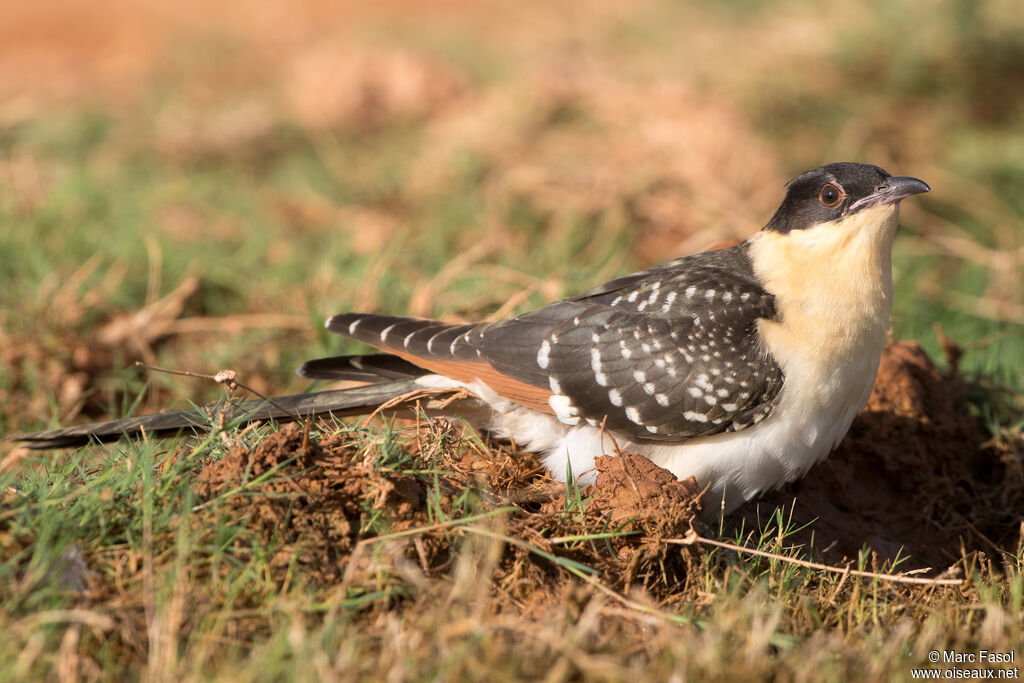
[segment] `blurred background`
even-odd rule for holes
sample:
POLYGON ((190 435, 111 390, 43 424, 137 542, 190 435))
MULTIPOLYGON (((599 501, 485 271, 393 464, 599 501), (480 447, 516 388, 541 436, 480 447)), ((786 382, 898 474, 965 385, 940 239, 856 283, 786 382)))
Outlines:
POLYGON ((784 182, 803 170, 837 160, 865 161, 928 181, 935 192, 906 203, 896 250, 895 337, 917 339, 941 359, 943 332, 967 350, 960 367, 1020 391, 1024 384, 1024 14, 1016 0, 923 0, 828 3, 746 0, 711 3, 660 0, 551 2, 438 0, 375 3, 107 0, 5 0, 0 17, 0 431, 25 429, 137 409, 157 410, 216 395, 218 388, 138 370, 133 361, 209 373, 228 367, 261 392, 306 390, 291 370, 305 358, 346 348, 321 330, 327 315, 353 308, 456 319, 500 317, 531 308, 636 269, 753 233, 768 220, 784 193, 784 182))

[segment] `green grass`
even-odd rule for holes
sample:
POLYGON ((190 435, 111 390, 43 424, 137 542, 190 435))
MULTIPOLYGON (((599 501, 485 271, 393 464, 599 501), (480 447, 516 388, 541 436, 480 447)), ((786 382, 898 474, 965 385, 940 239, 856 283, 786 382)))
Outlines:
MULTIPOLYGON (((607 587, 613 580, 576 558, 583 543, 591 560, 615 557, 606 539, 623 540, 627 529, 587 526, 585 499, 571 490, 565 512, 578 532, 547 551, 536 539, 510 535, 506 520, 517 508, 427 497, 429 521, 395 532, 366 508, 360 535, 369 541, 361 563, 353 560, 342 586, 322 584, 294 558, 281 563, 282 538, 237 515, 249 495, 267 495, 260 487, 297 476, 289 462, 206 499, 195 494, 201 466, 224 456, 223 440, 216 436, 195 447, 133 443, 115 454, 88 448, 61 457, 39 456, 18 473, 4 472, 0 481, 7 493, 3 514, 0 622, 8 635, 0 646, 0 676, 12 680, 46 677, 68 665, 105 678, 135 677, 157 665, 167 677, 306 680, 327 675, 477 677, 481 671, 509 679, 542 675, 566 657, 567 672, 621 681, 640 667, 651 675, 737 677, 799 671, 815 680, 868 675, 902 679, 934 649, 1009 651, 1020 644, 1022 579, 1017 566, 1007 576, 975 563, 966 588, 907 587, 816 571, 778 559, 754 557, 719 549, 687 550, 690 575, 672 608, 638 602, 607 587), (579 584, 566 603, 548 602, 541 623, 488 614, 487 604, 504 590, 481 579, 500 576, 510 549, 525 551, 530 565, 579 584), (424 584, 394 550, 414 539, 438 543, 440 533, 452 543, 449 578, 424 584), (385 638, 378 633, 380 619, 392 624, 385 638)), ((438 470, 409 456, 410 433, 357 429, 342 437, 354 444, 395 443, 379 451, 375 469, 401 468, 429 485, 438 470)), ((795 530, 782 509, 760 529, 734 531, 734 542, 795 559, 804 552, 788 540, 795 530)), ((458 453, 466 445, 453 442, 441 447, 458 453)))

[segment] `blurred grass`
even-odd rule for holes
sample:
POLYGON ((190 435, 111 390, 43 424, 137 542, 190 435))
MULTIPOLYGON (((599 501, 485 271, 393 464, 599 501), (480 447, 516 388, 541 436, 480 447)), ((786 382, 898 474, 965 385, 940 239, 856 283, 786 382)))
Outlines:
MULTIPOLYGON (((916 339, 941 360, 935 325, 968 350, 960 370, 1024 394, 1024 18, 1013 2, 926 1, 825 4, 747 0, 710 5, 692 2, 480 3, 386 4, 363 11, 308 0, 296 6, 186 5, 178 17, 143 3, 111 2, 90 13, 73 3, 35 4, 23 1, 0 32, 0 371, 0 431, 7 432, 120 413, 139 396, 139 411, 178 407, 215 396, 219 389, 135 370, 134 360, 208 373, 228 366, 263 393, 306 389, 291 371, 304 359, 343 348, 320 324, 330 314, 352 308, 466 319, 526 310, 637 268, 754 232, 771 216, 788 177, 832 160, 860 160, 927 180, 935 192, 907 203, 895 253, 894 337, 916 339), (175 306, 153 307, 193 276, 198 287, 175 306)), ((52 674, 73 631, 62 621, 36 626, 32 618, 77 604, 52 573, 82 552, 91 560, 149 553, 167 571, 146 594, 168 615, 175 599, 201 600, 175 583, 208 566, 223 568, 199 590, 224 604, 198 618, 179 650, 199 662, 219 650, 213 670, 181 663, 178 670, 195 678, 311 678, 349 666, 367 676, 382 647, 322 590, 282 591, 261 556, 240 560, 228 548, 246 529, 208 510, 209 535, 187 532, 195 470, 154 447, 137 444, 125 450, 41 458, 3 476, 4 548, 2 625, 20 635, 0 645, 5 678, 52 674), (253 612, 232 611, 242 592, 252 596, 253 612), (11 549, 22 535, 32 543, 15 554, 11 549), (323 652, 342 653, 324 670, 323 652)), ((481 664, 512 677, 529 675, 531 661, 610 679, 629 678, 643 662, 698 675, 745 676, 767 669, 785 676, 899 678, 931 648, 1020 645, 1020 577, 979 574, 978 595, 943 595, 923 613, 925 598, 865 588, 853 595, 830 580, 755 560, 717 561, 711 556, 703 590, 716 600, 691 608, 706 624, 683 637, 658 625, 655 643, 669 654, 617 660, 613 645, 580 614, 561 617, 544 637, 484 626, 469 639, 445 630, 444 605, 476 615, 466 580, 425 596, 423 617, 402 623, 381 619, 403 635, 390 653, 396 676, 478 677, 481 664), (587 662, 586 640, 608 660, 607 673, 587 662), (801 593, 812 583, 820 602, 801 593)), ((141 641, 95 655, 104 670, 142 675, 141 641)), ((983 395, 971 399, 994 427, 1020 427, 1020 405, 999 406, 983 395)), ((77 630, 82 642, 110 642, 103 619, 77 630)), ((487 547, 467 544, 467 562, 488 566, 487 547)), ((104 581, 120 571, 105 563, 104 581)))
MULTIPOLYGON (((3 289, 8 331, 38 333, 56 288, 92 257, 99 261, 76 290, 82 310, 67 314, 85 326, 139 307, 196 273, 203 283, 186 310, 194 316, 282 310, 310 318, 311 331, 267 332, 253 344, 282 350, 255 362, 254 372, 273 372, 269 385, 296 387, 286 368, 330 342, 314 329, 317 320, 355 304, 398 313, 407 310, 414 291, 477 242, 495 240, 479 262, 516 269, 516 281, 547 280, 519 308, 539 304, 593 283, 595 273, 614 275, 678 254, 689 232, 702 231, 687 250, 757 229, 781 194, 780 182, 805 168, 840 158, 862 159, 931 180, 937 192, 907 213, 915 234, 897 244, 896 336, 916 338, 936 353, 935 322, 961 344, 996 337, 984 353, 969 353, 963 367, 992 374, 1014 387, 1022 386, 1021 278, 992 282, 1001 271, 1020 271, 1023 155, 1022 89, 1014 87, 1024 33, 1012 10, 963 2, 854 5, 843 22, 832 22, 827 10, 797 3, 731 2, 713 10, 690 4, 651 2, 629 13, 601 6, 570 33, 550 23, 560 11, 511 14, 540 22, 534 36, 517 22, 476 35, 444 9, 419 32, 406 16, 368 16, 359 31, 323 27, 314 51, 288 44, 280 69, 259 70, 269 60, 259 27, 194 34, 139 82, 117 83, 110 107, 85 84, 73 93, 19 92, 33 105, 0 135, 9 180, 0 188, 0 246, 10 263, 3 289), (635 169, 636 179, 602 190, 599 176, 563 179, 546 188, 543 164, 599 164, 604 146, 610 172, 626 175, 633 152, 616 153, 624 132, 650 125, 627 112, 592 115, 596 97, 629 98, 665 82, 681 84, 683 101, 693 94, 748 122, 735 139, 716 139, 686 158, 635 169), (949 221, 977 244, 1011 261, 1000 265, 949 252, 921 255, 949 221), (676 204, 655 224, 635 207, 660 183, 670 183, 676 204), (738 193, 715 197, 742 159, 749 137, 765 174, 736 179, 738 193), (746 195, 757 203, 718 226, 714 215, 734 213, 746 195), (358 84, 329 80, 333 63, 358 84), (631 244, 634 255, 617 263, 611 253, 631 244), (464 132, 474 116, 489 130, 464 132), (707 53, 707 35, 721 42, 718 53, 707 53), (971 296, 987 300, 989 308, 965 306, 971 296), (529 61, 515 61, 532 47, 529 61)), ((518 290, 467 265, 418 314, 464 317, 486 314, 518 290)), ((188 339, 188 347, 208 346, 205 365, 251 356, 246 340, 188 339)), ((481 19, 472 11, 462 23, 471 27, 481 19)), ((626 143, 655 145, 641 134, 626 143)))

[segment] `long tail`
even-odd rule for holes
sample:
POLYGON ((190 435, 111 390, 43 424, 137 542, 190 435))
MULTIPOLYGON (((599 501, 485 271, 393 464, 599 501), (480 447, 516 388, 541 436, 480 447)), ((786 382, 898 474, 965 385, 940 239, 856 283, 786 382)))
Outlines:
MULTIPOLYGON (((402 379, 343 389, 276 397, 269 400, 251 400, 240 403, 230 408, 227 418, 247 423, 271 419, 280 422, 292 421, 329 413, 341 417, 369 413, 388 401, 423 388, 411 379, 402 379)), ((32 433, 5 436, 3 440, 23 442, 29 449, 47 449, 82 446, 92 442, 108 442, 145 433, 154 436, 171 436, 187 428, 204 428, 210 424, 210 416, 202 410, 184 410, 107 421, 32 433)))

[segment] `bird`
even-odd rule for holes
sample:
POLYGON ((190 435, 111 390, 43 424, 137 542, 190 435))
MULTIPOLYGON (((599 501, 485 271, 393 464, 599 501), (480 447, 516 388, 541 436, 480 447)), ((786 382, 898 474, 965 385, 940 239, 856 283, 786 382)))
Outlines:
MULTIPOLYGON (((290 419, 327 412, 343 415, 367 413, 412 391, 461 390, 470 396, 441 410, 462 415, 477 427, 542 457, 543 464, 555 479, 594 483, 596 457, 626 452, 641 454, 680 479, 694 478, 705 491, 705 506, 726 513, 758 495, 799 478, 836 448, 870 396, 886 339, 893 299, 892 250, 901 201, 932 189, 918 178, 892 175, 876 165, 838 161, 804 172, 788 183, 780 207, 762 228, 735 246, 693 254, 625 276, 538 309, 500 321, 457 324, 403 316, 350 312, 329 317, 326 329, 377 348, 377 353, 320 358, 305 362, 296 373, 307 379, 361 381, 362 386, 243 403, 236 413, 248 419, 290 419)), ((34 448, 64 447, 140 433, 169 433, 209 421, 198 411, 178 411, 8 437, 34 448)))

